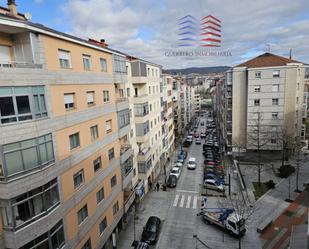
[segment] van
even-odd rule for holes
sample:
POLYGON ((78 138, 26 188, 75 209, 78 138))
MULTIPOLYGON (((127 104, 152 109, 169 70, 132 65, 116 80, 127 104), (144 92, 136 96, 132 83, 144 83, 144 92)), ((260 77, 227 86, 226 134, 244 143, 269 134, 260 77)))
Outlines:
POLYGON ((187 168, 190 169, 195 169, 196 167, 196 159, 194 157, 190 157, 187 164, 187 168))

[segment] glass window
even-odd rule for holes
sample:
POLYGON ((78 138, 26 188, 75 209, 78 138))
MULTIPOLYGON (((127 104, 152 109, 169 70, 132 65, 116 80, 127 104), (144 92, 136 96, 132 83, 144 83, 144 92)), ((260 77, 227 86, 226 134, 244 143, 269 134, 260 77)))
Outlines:
POLYGON ((108 150, 108 156, 109 160, 113 159, 114 157, 114 148, 112 148, 108 150))
POLYGON ((130 88, 127 88, 127 97, 130 97, 130 88))
POLYGON ((271 144, 276 144, 277 142, 276 137, 271 137, 271 144))
POLYGON ((149 85, 149 94, 151 94, 151 87, 149 85))
POLYGON ((59 197, 58 190, 57 179, 53 179, 53 180, 44 185, 23 194, 22 194, 11 200, 11 206, 6 207, 2 210, 5 212, 4 216, 4 226, 16 229, 16 230, 21 228, 47 214, 51 210, 55 208, 59 203, 59 197))
POLYGON ((105 102, 109 102, 110 98, 109 100, 109 91, 103 91, 103 101, 105 102))
POLYGON ((85 244, 83 245, 81 249, 92 249, 91 243, 91 239, 89 238, 85 244))
POLYGON ((255 78, 261 78, 261 71, 256 71, 255 74, 255 78))
POLYGON ((273 84, 272 87, 272 91, 274 92, 278 92, 279 90, 279 84, 273 84))
POLYGON ((117 55, 113 55, 113 62, 114 72, 122 74, 127 74, 126 61, 125 57, 117 55))
POLYGON ((73 150, 73 149, 78 147, 80 146, 79 133, 74 133, 76 134, 73 134, 69 136, 70 144, 70 149, 73 150))
POLYGON ((272 112, 272 119, 278 119, 278 112, 272 112))
POLYGON ((104 219, 100 222, 99 227, 100 235, 104 232, 107 226, 107 220, 105 216, 104 219))
POLYGON ((99 136, 98 131, 98 126, 96 125, 91 127, 90 126, 91 137, 92 141, 96 140, 99 136))
POLYGON ((59 61, 61 69, 62 68, 70 68, 72 67, 71 62, 71 56, 70 51, 63 50, 59 49, 58 52, 59 61))
POLYGON ((119 111, 118 114, 118 120, 119 128, 122 128, 130 124, 130 113, 129 109, 127 109, 125 110, 119 111))
POLYGON ((280 70, 274 70, 273 73, 273 77, 280 77, 280 70))
POLYGON ((95 172, 99 170, 102 166, 102 162, 101 157, 99 157, 93 161, 93 165, 94 169, 95 172))
POLYGON ((92 56, 88 55, 83 54, 83 60, 84 70, 91 70, 92 68, 91 61, 91 57, 92 56))
POLYGON ((119 210, 119 205, 118 200, 113 206, 113 215, 116 215, 119 210))
POLYGON ((90 105, 94 105, 95 103, 95 99, 94 101, 95 96, 95 92, 93 91, 88 91, 86 92, 87 98, 87 104, 90 105))
POLYGON ((147 116, 145 115, 149 114, 149 109, 148 102, 146 102, 142 104, 135 104, 134 107, 134 113, 136 117, 147 116))
POLYGON ((272 105, 278 105, 279 101, 278 98, 273 98, 272 101, 272 105))
POLYGON ((69 110, 70 109, 74 108, 75 106, 74 101, 75 97, 75 93, 67 93, 65 94, 64 95, 64 99, 65 109, 69 110))
POLYGON ((107 62, 105 58, 100 58, 100 64, 102 73, 103 72, 107 72, 107 62))
POLYGON ((84 182, 84 171, 83 169, 74 174, 73 179, 74 183, 74 187, 75 189, 81 186, 84 182))
POLYGON ((12 176, 17 173, 27 172, 28 171, 48 164, 52 161, 54 161, 54 155, 52 142, 52 138, 50 134, 39 137, 10 144, 3 145, 3 150, 4 160, 7 171, 7 176, 12 176))
POLYGON ((112 130, 112 120, 107 120, 105 123, 105 128, 107 133, 110 133, 112 130))
POLYGON ((254 86, 254 92, 260 92, 260 86, 254 86))
POLYGON ((117 182, 117 179, 115 174, 111 179, 110 181, 111 185, 111 187, 112 187, 116 186, 117 182))
POLYGON ((99 204, 104 198, 104 188, 102 187, 96 194, 97 204, 99 204))
POLYGON ((78 219, 78 223, 79 225, 88 217, 88 213, 87 204, 81 208, 78 212, 77 215, 78 219))
POLYGON ((254 102, 254 106, 260 106, 260 99, 255 99, 254 102))

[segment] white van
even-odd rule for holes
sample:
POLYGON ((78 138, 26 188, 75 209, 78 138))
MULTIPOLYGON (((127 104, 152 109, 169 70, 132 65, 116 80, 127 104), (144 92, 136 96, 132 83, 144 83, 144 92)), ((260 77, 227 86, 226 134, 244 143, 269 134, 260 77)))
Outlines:
POLYGON ((192 157, 190 157, 187 164, 187 168, 190 169, 196 169, 196 158, 192 157))

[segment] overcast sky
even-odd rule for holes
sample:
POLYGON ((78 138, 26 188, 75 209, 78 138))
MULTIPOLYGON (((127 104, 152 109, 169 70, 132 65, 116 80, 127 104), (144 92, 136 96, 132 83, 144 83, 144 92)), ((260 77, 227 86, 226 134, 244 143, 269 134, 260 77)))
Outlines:
MULTIPOLYGON (((210 66, 225 65, 232 66, 267 51, 269 48, 271 52, 284 56, 288 56, 291 47, 294 59, 309 63, 309 0, 130 0, 16 0, 19 12, 30 12, 32 16, 32 21, 41 23, 47 26, 85 38, 105 39, 110 47, 161 64, 165 68, 182 68, 196 66, 210 66), (188 14, 190 14, 199 20, 206 15, 210 14, 222 20, 222 47, 213 50, 221 51, 230 50, 233 56, 227 57, 166 57, 165 52, 172 49, 176 50, 177 39, 178 19, 188 14)), ((0 0, 2 6, 6 6, 6 0, 0 0)))

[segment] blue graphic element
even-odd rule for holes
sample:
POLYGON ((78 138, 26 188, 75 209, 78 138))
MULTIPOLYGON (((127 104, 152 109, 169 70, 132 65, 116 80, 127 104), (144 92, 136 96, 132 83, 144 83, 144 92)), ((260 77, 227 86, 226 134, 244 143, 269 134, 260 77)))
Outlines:
POLYGON ((177 46, 180 47, 186 47, 195 46, 197 42, 197 38, 199 31, 199 24, 196 18, 195 19, 192 15, 188 14, 178 19, 179 23, 178 24, 178 29, 179 33, 177 33, 179 38, 177 46))

